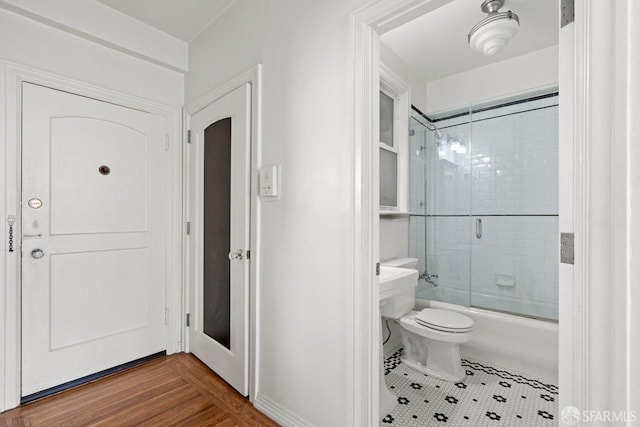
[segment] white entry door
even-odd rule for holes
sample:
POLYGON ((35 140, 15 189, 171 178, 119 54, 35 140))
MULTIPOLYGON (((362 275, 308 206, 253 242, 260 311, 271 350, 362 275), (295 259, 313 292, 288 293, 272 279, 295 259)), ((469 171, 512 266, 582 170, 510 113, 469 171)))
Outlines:
POLYGON ((29 395, 166 349, 165 302, 165 235, 167 228, 166 159, 165 146, 166 120, 158 116, 25 82, 23 86, 22 136, 22 396, 29 395))
POLYGON ((205 363, 244 396, 248 396, 249 282, 249 265, 248 259, 250 217, 250 86, 245 84, 192 116, 191 121, 190 172, 190 253, 189 350, 205 363))

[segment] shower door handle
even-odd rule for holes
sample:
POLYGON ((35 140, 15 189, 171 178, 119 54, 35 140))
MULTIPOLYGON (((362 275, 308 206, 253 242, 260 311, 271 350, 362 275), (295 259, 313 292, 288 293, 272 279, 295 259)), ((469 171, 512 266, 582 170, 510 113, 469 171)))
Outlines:
POLYGON ((479 217, 477 220, 476 218, 476 237, 477 239, 481 239, 482 237, 482 221, 479 217))

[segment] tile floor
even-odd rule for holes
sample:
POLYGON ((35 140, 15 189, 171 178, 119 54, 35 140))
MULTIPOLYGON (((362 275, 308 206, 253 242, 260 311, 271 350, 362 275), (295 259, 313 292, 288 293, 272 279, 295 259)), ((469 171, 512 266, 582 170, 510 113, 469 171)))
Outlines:
POLYGON ((424 427, 429 426, 495 426, 518 427, 558 426, 558 386, 549 384, 498 368, 476 360, 463 359, 462 363, 467 375, 463 382, 455 384, 433 378, 409 369, 400 362, 401 348, 385 357, 385 379, 390 389, 398 398, 398 406, 380 422, 380 426, 424 427))

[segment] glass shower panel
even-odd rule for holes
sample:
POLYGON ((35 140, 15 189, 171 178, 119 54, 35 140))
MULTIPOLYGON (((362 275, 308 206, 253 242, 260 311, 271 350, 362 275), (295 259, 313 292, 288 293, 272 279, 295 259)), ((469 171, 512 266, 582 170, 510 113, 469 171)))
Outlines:
POLYGON ((473 143, 470 147, 471 175, 471 217, 472 227, 469 237, 471 244, 471 306, 540 318, 557 320, 558 311, 558 94, 552 94, 516 104, 478 108, 472 114, 471 126, 473 143))
MULTIPOLYGON (((427 237, 425 233, 426 217, 426 192, 425 183, 427 134, 428 130, 425 124, 413 117, 410 120, 409 162, 409 256, 418 259, 418 270, 421 275, 426 269, 426 241, 427 237)), ((420 294, 425 284, 424 280, 420 280, 417 287, 417 294, 420 294)))
POLYGON ((425 175, 426 169, 426 158, 427 136, 428 131, 427 126, 415 118, 411 116, 409 130, 410 134, 409 145, 409 181, 409 213, 424 215, 426 204, 426 187, 425 189, 426 179, 425 175))
POLYGON ((426 201, 425 214, 426 239, 425 252, 425 269, 419 282, 416 297, 435 300, 466 306, 470 305, 470 241, 469 237, 470 223, 470 200, 469 139, 470 135, 469 116, 465 115, 431 123, 426 135, 425 162, 425 197, 426 201))

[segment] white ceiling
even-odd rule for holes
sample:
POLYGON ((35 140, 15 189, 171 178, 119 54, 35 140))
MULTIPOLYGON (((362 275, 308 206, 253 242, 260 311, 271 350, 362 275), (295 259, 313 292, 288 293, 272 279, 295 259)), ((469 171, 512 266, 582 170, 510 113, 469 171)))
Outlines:
POLYGON ((483 0, 456 0, 382 35, 381 40, 420 77, 429 81, 521 55, 557 44, 559 31, 559 0, 506 0, 501 12, 511 10, 520 17, 520 29, 515 37, 502 52, 492 56, 486 56, 470 48, 467 43, 467 34, 474 25, 486 16, 479 8, 483 0))
POLYGON ((101 3, 160 30, 186 42, 190 41, 226 11, 236 0, 155 0, 151 1, 137 0, 96 0, 101 3))

